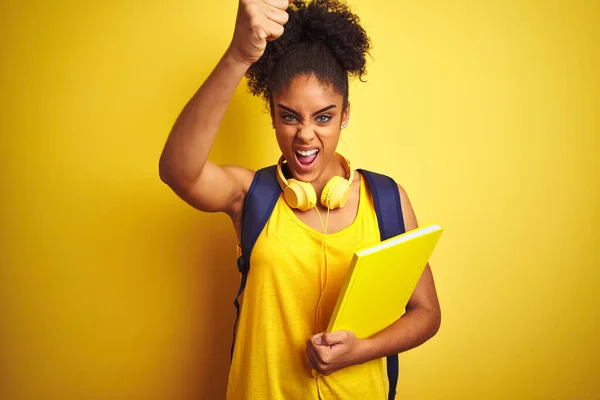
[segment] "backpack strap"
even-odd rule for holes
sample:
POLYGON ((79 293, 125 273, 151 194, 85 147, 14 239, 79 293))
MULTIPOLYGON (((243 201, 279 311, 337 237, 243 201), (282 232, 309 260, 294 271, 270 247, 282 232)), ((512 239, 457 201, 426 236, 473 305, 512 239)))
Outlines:
POLYGON ((269 218, 276 204, 281 192, 281 188, 276 177, 276 166, 271 166, 260 169, 256 172, 246 197, 242 214, 241 235, 241 242, 238 246, 238 251, 237 266, 241 276, 240 286, 236 297, 234 303, 236 310, 236 318, 233 331, 233 340, 231 350, 231 356, 233 359, 233 354, 238 322, 240 313, 239 297, 245 288, 250 266, 250 258, 253 247, 269 218))
MULTIPOLYGON (((380 233, 380 237, 382 241, 401 234, 405 232, 405 227, 404 223, 398 186, 394 180, 387 176, 361 169, 358 169, 366 178, 372 196, 377 217, 380 233)), ((387 356, 387 369, 389 385, 388 400, 395 400, 399 371, 399 364, 398 355, 387 356)))

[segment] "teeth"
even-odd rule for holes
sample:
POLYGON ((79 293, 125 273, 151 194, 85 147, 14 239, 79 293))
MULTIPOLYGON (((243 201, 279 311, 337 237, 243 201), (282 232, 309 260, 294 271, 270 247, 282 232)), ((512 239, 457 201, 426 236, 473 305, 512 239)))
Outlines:
POLYGON ((303 156, 309 156, 314 154, 318 152, 317 148, 312 150, 305 151, 297 150, 297 153, 303 156))

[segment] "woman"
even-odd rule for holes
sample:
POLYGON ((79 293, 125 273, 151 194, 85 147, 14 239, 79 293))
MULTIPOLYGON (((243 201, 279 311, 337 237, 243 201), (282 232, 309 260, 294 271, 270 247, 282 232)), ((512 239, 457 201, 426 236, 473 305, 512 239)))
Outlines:
MULTIPOLYGON (((386 399, 387 395, 385 356, 406 351, 423 343, 437 332, 440 322, 440 310, 431 271, 427 265, 402 318, 371 338, 359 339, 351 332, 341 331, 323 334, 332 312, 354 250, 380 240, 370 192, 360 172, 351 170, 347 161, 336 152, 341 130, 349 123, 348 76, 362 77, 365 72, 365 58, 371 44, 357 17, 340 1, 315 0, 311 3, 283 0, 240 0, 233 39, 214 70, 188 103, 174 125, 160 159, 160 176, 180 197, 203 212, 226 212, 231 218, 239 239, 244 202, 255 175, 254 171, 235 165, 219 166, 208 161, 209 153, 227 106, 238 84, 246 76, 252 93, 263 97, 269 106, 276 138, 281 150, 285 178, 308 183, 314 190, 316 199, 320 198, 332 178, 351 179, 349 195, 340 208, 314 199, 309 207, 292 204, 281 196, 255 246, 238 327, 227 391, 227 399, 386 399)), ((417 227, 416 219, 405 191, 399 186, 406 231, 417 227)))

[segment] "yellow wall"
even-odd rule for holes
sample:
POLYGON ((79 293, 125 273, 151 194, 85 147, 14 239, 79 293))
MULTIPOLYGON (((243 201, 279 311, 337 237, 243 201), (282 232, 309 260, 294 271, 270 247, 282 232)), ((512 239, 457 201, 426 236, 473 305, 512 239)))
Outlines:
MULTIPOLYGON (((158 179, 157 160, 171 125, 183 105, 208 74, 229 41, 237 3, 233 0, 82 2, 3 2, 0 20, 0 180, 2 184, 0 234, 0 399, 223 399, 234 311, 232 300, 237 286, 233 232, 225 216, 196 212, 176 198, 158 179)), ((400 399, 598 399, 600 255, 598 241, 600 79, 599 8, 597 1, 449 1, 393 2, 381 0, 353 1, 375 45, 368 83, 353 86, 351 123, 339 148, 359 166, 391 174, 408 190, 421 223, 438 220, 447 230, 432 260, 443 310, 443 326, 433 341, 402 356, 400 399)), ((260 102, 240 86, 211 156, 215 162, 236 162, 255 168, 275 162, 278 153, 269 122, 260 102)))

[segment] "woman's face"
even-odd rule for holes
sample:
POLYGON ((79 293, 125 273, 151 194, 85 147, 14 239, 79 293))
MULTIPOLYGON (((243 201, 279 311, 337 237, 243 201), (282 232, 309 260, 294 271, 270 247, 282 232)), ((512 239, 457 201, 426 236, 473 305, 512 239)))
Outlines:
MULTIPOLYGON (((288 163, 294 178, 307 182, 316 182, 326 170, 336 171, 332 164, 340 135, 341 125, 349 118, 349 107, 343 111, 343 96, 328 86, 324 85, 313 75, 301 75, 292 79, 289 85, 277 93, 273 95, 273 103, 272 116, 276 131, 277 141, 284 157, 288 163)), ((329 174, 325 174, 324 179, 329 179, 329 174)))

